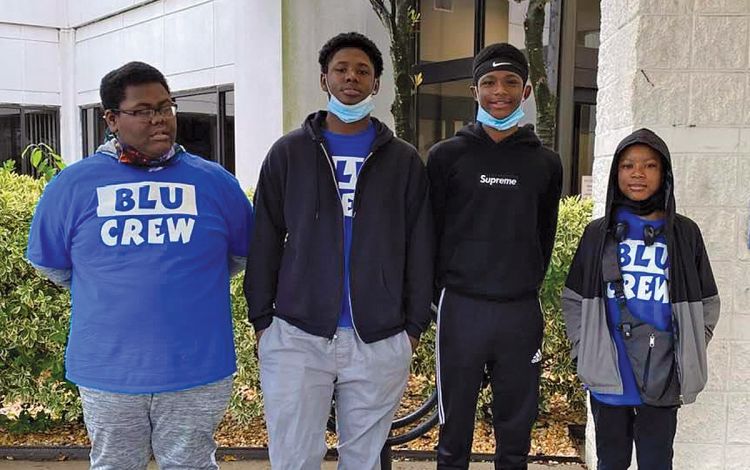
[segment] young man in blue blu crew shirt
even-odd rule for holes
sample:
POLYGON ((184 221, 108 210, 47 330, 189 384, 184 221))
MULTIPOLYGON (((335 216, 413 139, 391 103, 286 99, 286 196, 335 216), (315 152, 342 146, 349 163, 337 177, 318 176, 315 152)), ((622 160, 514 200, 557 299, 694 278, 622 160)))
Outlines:
POLYGON ((65 358, 66 378, 78 385, 83 405, 84 419, 91 443, 91 469, 146 469, 152 453, 161 469, 217 469, 213 435, 229 401, 236 366, 229 292, 229 276, 243 267, 253 220, 252 207, 235 178, 220 166, 189 153, 176 143, 176 107, 163 74, 142 62, 131 62, 107 74, 101 81, 100 94, 108 127, 114 136, 89 157, 66 168, 47 185, 37 207, 30 230, 27 259, 51 280, 71 288, 71 326, 65 358))
POLYGON ((333 396, 335 400, 338 438, 339 469, 366 470, 379 468, 379 457, 408 378, 411 354, 430 319, 432 260, 432 227, 426 171, 414 147, 396 137, 382 122, 370 116, 384 66, 381 54, 373 42, 359 33, 345 33, 328 40, 319 53, 321 89, 329 96, 327 110, 309 115, 301 128, 286 135, 274 144, 263 164, 255 195, 257 219, 245 283, 250 319, 257 333, 262 384, 272 467, 286 470, 318 469, 326 451, 325 430, 333 396))
POLYGON ((592 221, 586 228, 571 266, 563 294, 563 311, 579 378, 588 387, 596 432, 598 470, 627 470, 630 466, 634 442, 639 469, 671 470, 679 405, 693 403, 707 381, 707 347, 719 318, 720 300, 700 229, 692 220, 676 212, 671 158, 666 143, 650 129, 638 129, 618 144, 611 166, 604 217, 592 221))

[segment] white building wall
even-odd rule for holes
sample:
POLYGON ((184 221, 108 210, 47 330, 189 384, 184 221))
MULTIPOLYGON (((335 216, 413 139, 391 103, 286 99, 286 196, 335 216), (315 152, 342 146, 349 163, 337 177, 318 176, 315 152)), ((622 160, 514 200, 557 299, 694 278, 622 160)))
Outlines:
MULTIPOLYGON (((52 28, 63 28, 68 26, 67 17, 67 3, 74 0, 0 0, 0 22, 22 25, 37 26, 52 28)), ((81 1, 80 3, 90 3, 81 1)))
MULTIPOLYGON (((594 186, 597 216, 602 214, 608 174, 614 149, 621 138, 640 127, 649 127, 663 137, 672 152, 676 184, 677 209, 699 223, 705 239, 722 301, 721 318, 713 340, 709 346, 709 383, 695 404, 684 407, 679 411, 674 464, 676 469, 750 469, 750 250, 748 246, 750 194, 750 66, 749 59, 750 3, 743 1, 675 0, 668 1, 630 0, 603 0, 599 61, 594 186)), ((593 430, 589 419, 587 454, 588 468, 593 468, 596 459, 593 430)))
MULTIPOLYGON (((5 65, 0 76, 0 103, 8 103, 32 105, 57 105, 61 103, 59 33, 58 29, 0 22, 0 55, 5 65)), ((6 14, 0 15, 0 21, 4 21, 6 14)))
POLYGON ((109 71, 129 61, 137 60, 149 63, 164 73, 173 91, 234 83, 234 54, 236 15, 236 0, 171 1, 156 1, 76 29, 75 48, 75 75, 76 104, 83 105, 99 102, 98 90, 101 78, 109 71))
MULTIPOLYGON (((38 2, 43 1, 54 1, 60 4, 64 4, 65 8, 67 27, 79 27, 136 7, 157 1, 158 0, 97 0, 93 1, 79 0, 33 0, 38 2)), ((170 2, 175 4, 175 1, 170 2)))

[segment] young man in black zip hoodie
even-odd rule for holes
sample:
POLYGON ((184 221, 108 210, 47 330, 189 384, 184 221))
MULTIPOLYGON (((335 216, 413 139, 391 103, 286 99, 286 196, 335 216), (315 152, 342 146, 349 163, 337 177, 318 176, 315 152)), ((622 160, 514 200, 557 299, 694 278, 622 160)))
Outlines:
POLYGON ((467 469, 469 464, 477 399, 486 370, 489 375, 493 396, 493 420, 497 450, 495 469, 526 469, 531 429, 537 415, 543 321, 538 295, 551 255, 555 235, 562 174, 559 155, 543 147, 531 128, 517 126, 523 116, 522 103, 530 94, 527 63, 523 53, 511 45, 503 43, 486 47, 474 58, 472 91, 478 103, 477 121, 463 128, 455 136, 433 147, 428 158, 428 165, 438 250, 436 269, 438 312, 437 356, 440 432, 438 451, 438 469, 467 469))
POLYGON ((325 429, 332 398, 335 397, 340 469, 379 469, 379 456, 407 381, 412 352, 429 321, 434 241, 426 171, 414 147, 395 137, 385 125, 370 115, 383 67, 381 53, 369 39, 357 33, 345 33, 328 40, 319 53, 321 89, 329 96, 328 110, 311 114, 300 128, 275 142, 263 164, 255 195, 257 217, 252 246, 256 253, 249 259, 244 289, 249 303, 249 318, 256 330, 272 467, 286 470, 319 468, 326 450, 325 429))

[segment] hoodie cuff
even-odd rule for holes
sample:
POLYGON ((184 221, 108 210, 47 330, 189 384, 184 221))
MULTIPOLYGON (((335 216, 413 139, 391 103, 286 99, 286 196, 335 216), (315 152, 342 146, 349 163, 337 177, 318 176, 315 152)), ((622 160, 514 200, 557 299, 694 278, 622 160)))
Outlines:
POLYGON ((256 333, 269 327, 273 320, 273 315, 267 315, 257 318, 251 321, 253 328, 256 333))
POLYGON ((423 331, 416 325, 412 324, 408 324, 404 327, 408 335, 413 338, 417 340, 419 340, 421 335, 423 331))

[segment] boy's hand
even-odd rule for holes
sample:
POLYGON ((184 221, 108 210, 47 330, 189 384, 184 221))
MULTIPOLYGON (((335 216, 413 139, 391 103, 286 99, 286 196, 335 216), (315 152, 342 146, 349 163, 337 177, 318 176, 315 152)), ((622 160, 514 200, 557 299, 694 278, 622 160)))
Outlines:
POLYGON ((414 353, 419 344, 419 339, 417 339, 411 336, 408 336, 411 346, 412 353, 414 353))

